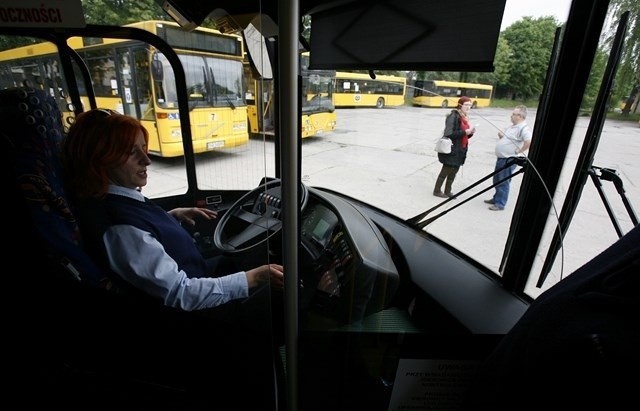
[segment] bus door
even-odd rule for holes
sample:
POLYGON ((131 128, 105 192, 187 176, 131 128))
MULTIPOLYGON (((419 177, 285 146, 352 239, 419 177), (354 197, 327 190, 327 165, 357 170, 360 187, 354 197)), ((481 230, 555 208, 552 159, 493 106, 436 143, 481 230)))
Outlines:
POLYGON ((260 79, 256 81, 256 107, 262 107, 262 110, 258 113, 259 125, 259 130, 268 134, 274 134, 274 128, 275 126, 274 121, 273 98, 274 94, 273 85, 273 80, 260 79))
POLYGON ((274 120, 273 99, 274 92, 273 87, 273 80, 267 79, 254 79, 248 76, 249 80, 247 86, 247 97, 249 128, 253 137, 263 133, 273 136, 275 124, 274 120))

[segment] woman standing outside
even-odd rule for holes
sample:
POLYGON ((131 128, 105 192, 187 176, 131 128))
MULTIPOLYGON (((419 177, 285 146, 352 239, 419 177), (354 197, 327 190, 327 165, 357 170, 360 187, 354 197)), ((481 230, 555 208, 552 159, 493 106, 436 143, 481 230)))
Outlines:
POLYGON ((451 111, 447 116, 445 120, 445 127, 443 135, 451 139, 452 143, 452 148, 450 154, 438 153, 438 159, 443 165, 435 184, 433 195, 442 198, 454 198, 455 194, 452 191, 452 184, 459 169, 465 162, 468 149, 468 139, 472 137, 475 132, 475 127, 471 126, 468 114, 472 105, 471 99, 463 95, 458 101, 457 108, 451 111), (442 190, 443 183, 445 183, 444 193, 442 190))

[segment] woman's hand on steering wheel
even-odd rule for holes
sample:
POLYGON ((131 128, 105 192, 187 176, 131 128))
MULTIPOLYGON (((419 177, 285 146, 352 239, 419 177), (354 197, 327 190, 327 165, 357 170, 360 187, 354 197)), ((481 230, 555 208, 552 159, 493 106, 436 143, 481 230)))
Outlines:
POLYGON ((195 226, 195 217, 201 217, 210 220, 217 218, 217 212, 206 208, 196 207, 183 207, 170 210, 168 213, 182 223, 186 223, 191 226, 195 226))
POLYGON ((266 264, 246 271, 246 275, 249 288, 253 288, 268 282, 275 288, 283 288, 284 282, 284 270, 282 265, 276 264, 266 264))

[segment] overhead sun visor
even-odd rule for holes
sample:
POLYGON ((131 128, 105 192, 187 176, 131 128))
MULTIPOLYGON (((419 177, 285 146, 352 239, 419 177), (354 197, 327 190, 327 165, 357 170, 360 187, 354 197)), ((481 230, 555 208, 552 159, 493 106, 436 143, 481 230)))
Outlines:
POLYGON ((506 0, 405 0, 401 1, 387 0, 352 1, 345 5, 317 11, 311 15, 311 46, 310 69, 338 69, 457 71, 467 71, 484 72, 493 71, 493 64, 506 0))

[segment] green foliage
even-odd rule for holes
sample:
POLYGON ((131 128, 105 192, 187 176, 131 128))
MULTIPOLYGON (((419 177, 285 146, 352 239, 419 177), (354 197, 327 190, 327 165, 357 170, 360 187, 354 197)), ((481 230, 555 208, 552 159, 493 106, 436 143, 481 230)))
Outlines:
POLYGON ((514 60, 510 57, 513 55, 513 51, 509 45, 508 41, 502 36, 498 40, 494 65, 495 71, 490 75, 491 79, 487 82, 490 84, 494 84, 496 88, 496 93, 498 92, 500 87, 504 87, 508 84, 512 68, 514 65, 514 60))
POLYGON ((14 48, 30 44, 37 42, 37 40, 33 38, 28 37, 8 36, 0 36, 0 51, 14 48))
POLYGON ((169 20, 169 17, 155 0, 82 0, 86 23, 92 24, 123 25, 139 21, 148 20, 169 20))
POLYGON ((594 108, 595 102, 600 90, 607 62, 608 56, 601 50, 597 50, 594 59, 581 104, 581 109, 590 111, 594 108))
POLYGON ((547 16, 535 19, 526 17, 506 28, 501 35, 507 42, 511 50, 511 56, 514 61, 506 86, 513 91, 516 95, 526 99, 539 96, 542 91, 547 73, 553 47, 555 33, 558 27, 558 23, 555 18, 547 16))
POLYGON ((507 108, 511 109, 517 105, 521 104, 526 106, 531 109, 537 108, 539 101, 536 99, 527 100, 513 99, 493 99, 491 103, 491 107, 500 108, 507 108))
MULTIPOLYGON (((623 13, 629 12, 629 16, 626 34, 623 47, 622 55, 616 75, 614 88, 612 91, 612 101, 619 101, 630 95, 635 87, 640 86, 640 3, 636 0, 611 0, 610 11, 610 16, 611 26, 606 34, 606 41, 603 48, 605 52, 610 48, 615 36, 620 19, 623 13)), ((640 98, 640 93, 637 94, 634 104, 636 112, 638 112, 638 101, 640 98)))

